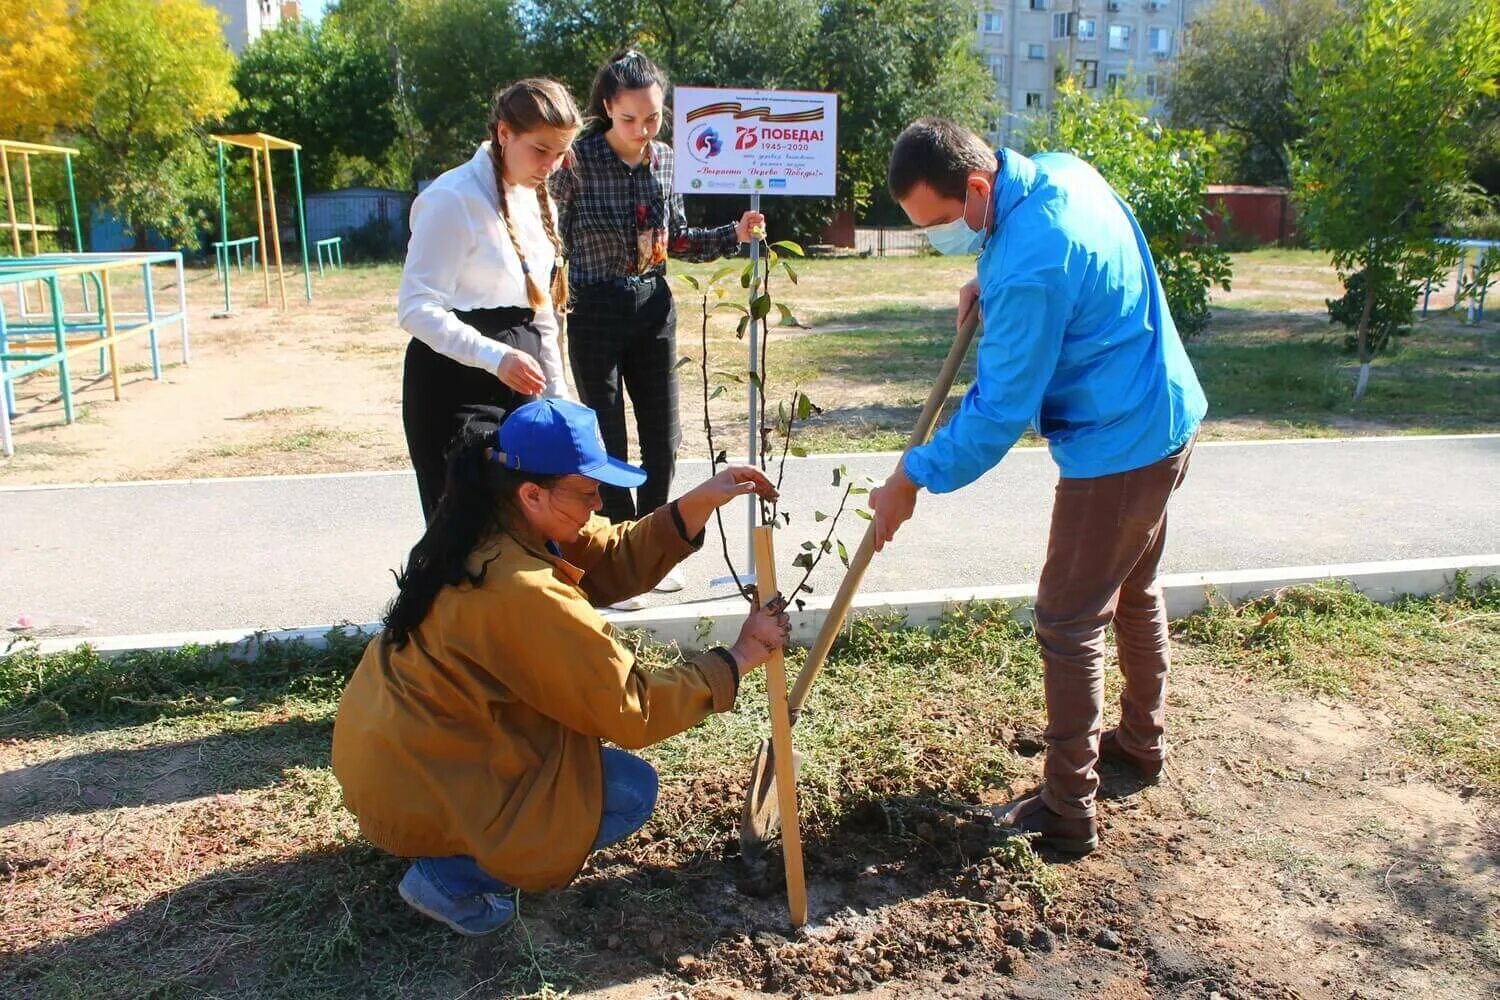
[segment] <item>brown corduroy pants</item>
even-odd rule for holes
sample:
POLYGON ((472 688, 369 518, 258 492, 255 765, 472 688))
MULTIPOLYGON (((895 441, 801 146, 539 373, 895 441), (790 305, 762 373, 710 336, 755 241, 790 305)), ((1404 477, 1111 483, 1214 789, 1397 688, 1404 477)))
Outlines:
POLYGON ((1057 485, 1046 560, 1039 583, 1035 621, 1043 658, 1048 726, 1044 734, 1048 747, 1041 798, 1055 812, 1068 817, 1092 817, 1098 784, 1097 765, 1102 721, 1105 626, 1114 623, 1119 663, 1124 678, 1119 733, 1121 747, 1143 758, 1164 757, 1164 703, 1170 654, 1165 603, 1156 579, 1166 537, 1168 500, 1185 477, 1194 441, 1176 453, 1143 469, 1091 479, 1060 479, 1057 485))

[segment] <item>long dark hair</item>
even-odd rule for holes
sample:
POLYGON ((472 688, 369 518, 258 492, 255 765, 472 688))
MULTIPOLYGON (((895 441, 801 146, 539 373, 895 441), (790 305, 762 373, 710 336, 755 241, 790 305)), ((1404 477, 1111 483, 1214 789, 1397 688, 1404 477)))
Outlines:
POLYGON ((467 408, 465 421, 445 452, 447 464, 444 491, 424 534, 412 549, 404 569, 395 574, 399 593, 388 606, 383 622, 385 633, 396 649, 404 647, 410 635, 426 616, 443 586, 483 582, 489 563, 470 574, 466 560, 481 541, 506 527, 507 520, 514 516, 514 499, 522 483, 532 482, 549 488, 561 477, 518 472, 486 458, 486 449, 498 447, 497 432, 506 414, 499 407, 475 406, 467 408))
POLYGON ((661 87, 664 97, 668 87, 668 79, 663 70, 637 49, 626 49, 615 52, 600 69, 595 77, 587 110, 586 133, 606 132, 612 125, 605 106, 605 101, 612 101, 623 91, 645 89, 655 85, 661 87))

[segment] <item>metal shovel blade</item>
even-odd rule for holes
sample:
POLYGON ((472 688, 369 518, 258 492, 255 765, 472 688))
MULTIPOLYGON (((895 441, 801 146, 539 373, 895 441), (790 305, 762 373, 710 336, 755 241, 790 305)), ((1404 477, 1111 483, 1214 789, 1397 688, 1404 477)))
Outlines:
MULTIPOLYGON (((761 741, 751 772, 749 785, 743 805, 739 837, 742 858, 752 864, 759 863, 780 827, 780 809, 776 788, 774 756, 770 740, 761 741)), ((793 772, 800 774, 802 753, 793 751, 793 772)))

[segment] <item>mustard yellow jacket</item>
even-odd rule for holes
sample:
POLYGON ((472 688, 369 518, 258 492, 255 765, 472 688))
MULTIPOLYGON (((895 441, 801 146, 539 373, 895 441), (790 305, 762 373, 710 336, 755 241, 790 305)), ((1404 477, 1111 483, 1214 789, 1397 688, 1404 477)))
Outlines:
POLYGON ((577 874, 596 837, 602 814, 601 739, 632 749, 656 743, 732 707, 738 686, 734 668, 713 652, 669 669, 650 672, 638 667, 631 649, 615 639, 595 607, 645 592, 697 546, 684 540, 668 506, 639 521, 615 526, 596 515, 560 556, 502 533, 479 545, 468 563, 472 572, 486 566, 482 583, 444 587, 405 647, 397 650, 383 635, 372 640, 341 699, 333 740, 333 770, 366 838, 390 853, 405 857, 472 855, 485 871, 523 890, 539 891, 564 885, 577 874))

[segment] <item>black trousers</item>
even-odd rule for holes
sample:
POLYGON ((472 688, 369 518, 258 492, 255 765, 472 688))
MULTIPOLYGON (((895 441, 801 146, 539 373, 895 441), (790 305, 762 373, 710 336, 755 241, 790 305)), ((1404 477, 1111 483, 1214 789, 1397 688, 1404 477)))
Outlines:
POLYGON ((681 437, 678 380, 674 367, 677 361, 675 303, 664 276, 625 279, 577 288, 569 321, 568 351, 575 383, 583 403, 596 411, 607 451, 613 458, 630 461, 624 404, 627 391, 634 410, 642 464, 648 478, 632 499, 630 490, 602 485, 603 514, 615 523, 647 515, 668 502, 681 437))
MULTIPOLYGON (((430 521, 445 487, 447 447, 461 426, 463 406, 477 404, 497 406, 509 411, 538 397, 522 395, 501 382, 495 373, 468 366, 439 353, 413 338, 406 351, 403 376, 402 418, 410 457, 415 472, 424 520, 430 521)), ((538 358, 540 351, 540 335, 534 324, 534 311, 518 306, 455 312, 456 316, 486 336, 538 358)))

